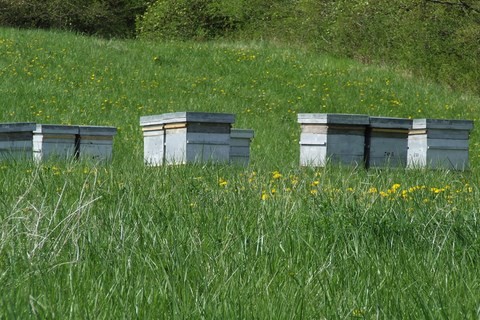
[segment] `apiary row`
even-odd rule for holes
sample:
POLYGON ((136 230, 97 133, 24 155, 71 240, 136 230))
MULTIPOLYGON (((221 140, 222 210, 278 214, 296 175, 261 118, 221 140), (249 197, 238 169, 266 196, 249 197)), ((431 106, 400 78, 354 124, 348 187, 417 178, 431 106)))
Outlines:
POLYGON ((364 165, 368 167, 397 167, 420 168, 424 167, 463 170, 468 168, 469 148, 469 135, 473 127, 473 121, 465 120, 425 119, 411 119, 380 117, 371 117, 367 115, 337 114, 298 114, 298 121, 301 127, 300 148, 300 164, 304 166, 323 166, 328 162, 346 164, 364 165))
MULTIPOLYGON (((469 135, 473 127, 473 121, 465 120, 391 118, 352 114, 298 113, 298 122, 301 128, 300 143, 300 166, 325 166, 327 162, 370 167, 423 167, 462 170, 468 168, 469 148, 469 135)), ((253 130, 232 128, 236 115, 223 113, 183 112, 176 112, 157 115, 140 117, 140 126, 143 132, 144 148, 144 163, 149 166, 210 162, 248 164, 250 157, 250 145, 254 135, 253 130)), ((101 126, 74 126, 27 123, 0 124, 0 160, 11 158, 15 159, 30 158, 39 161, 53 157, 91 159, 98 161, 108 160, 112 158, 113 137, 116 133, 116 128, 101 126)))
POLYGON ((53 125, 47 124, 25 123, 0 123, 0 160, 9 160, 32 159, 36 161, 46 160, 50 158, 72 159, 70 158, 90 159, 96 161, 103 161, 111 159, 112 155, 113 141, 113 137, 116 133, 116 128, 112 127, 98 126, 53 125))

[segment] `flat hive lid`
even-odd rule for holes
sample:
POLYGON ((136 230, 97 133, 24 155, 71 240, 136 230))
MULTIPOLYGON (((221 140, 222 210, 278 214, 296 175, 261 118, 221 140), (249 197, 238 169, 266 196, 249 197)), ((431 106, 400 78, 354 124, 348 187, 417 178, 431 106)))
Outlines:
POLYGON ((79 129, 78 126, 68 125, 64 125, 44 124, 37 124, 34 133, 39 134, 72 134, 74 135, 79 133, 79 129))
POLYGON ((104 136, 112 136, 116 134, 117 130, 115 127, 107 126, 78 126, 80 136, 81 135, 85 135, 104 136))
POLYGON ((413 122, 412 129, 437 129, 460 130, 467 130, 469 131, 473 129, 473 120, 459 120, 437 119, 414 119, 413 122))
POLYGON ((370 126, 373 128, 379 128, 400 129, 411 129, 412 127, 413 120, 411 119, 404 118, 384 117, 370 117, 370 126))
POLYGON ((369 115, 352 114, 316 113, 298 113, 298 122, 304 124, 331 124, 354 125, 369 125, 369 115))
POLYGON ((140 125, 143 126, 163 124, 174 123, 196 122, 213 123, 226 123, 231 124, 235 122, 235 114, 219 113, 191 112, 176 112, 174 113, 168 113, 157 115, 148 116, 144 116, 140 117, 140 125))
POLYGON ((26 123, 0 123, 0 133, 17 132, 33 132, 36 128, 36 123, 24 122, 26 123))

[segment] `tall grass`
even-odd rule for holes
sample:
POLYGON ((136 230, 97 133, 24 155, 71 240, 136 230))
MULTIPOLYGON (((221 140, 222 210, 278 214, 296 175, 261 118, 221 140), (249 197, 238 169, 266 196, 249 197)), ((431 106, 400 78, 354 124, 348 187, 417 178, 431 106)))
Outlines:
POLYGON ((426 318, 478 318, 480 230, 478 206, 478 134, 474 130, 471 143, 471 171, 462 172, 390 169, 370 170, 330 166, 326 168, 299 168, 297 112, 347 112, 373 115, 478 119, 478 97, 452 92, 390 70, 367 67, 347 61, 259 43, 176 43, 154 44, 130 41, 107 41, 59 33, 0 29, 0 95, 2 122, 29 121, 48 123, 102 124, 118 126, 113 163, 102 165, 86 162, 0 162, 0 316, 7 318, 426 318), (143 166, 139 115, 188 110, 236 113, 236 126, 255 129, 251 166, 197 165, 150 168, 143 166))

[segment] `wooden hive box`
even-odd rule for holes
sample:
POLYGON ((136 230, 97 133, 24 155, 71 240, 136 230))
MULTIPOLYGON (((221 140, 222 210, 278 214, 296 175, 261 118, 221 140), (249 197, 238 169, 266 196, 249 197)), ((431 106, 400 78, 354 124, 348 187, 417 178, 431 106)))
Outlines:
POLYGON ((367 115, 345 114, 308 114, 298 114, 298 121, 301 125, 300 146, 300 165, 305 166, 324 166, 328 162, 344 164, 363 164, 365 152, 365 133, 366 129, 369 124, 369 118, 367 115))
POLYGON ((375 117, 370 117, 370 124, 367 130, 366 137, 366 167, 385 167, 389 166, 396 167, 406 167, 407 163, 408 138, 409 130, 411 129, 413 120, 401 118, 375 117))
POLYGON ((215 113, 189 112, 177 112, 158 115, 140 117, 140 123, 144 136, 144 160, 147 165, 176 164, 212 162, 228 162, 230 154, 230 140, 231 126, 234 122, 235 117, 233 114, 215 113))
POLYGON ((469 136, 470 132, 473 128, 473 121, 467 120, 426 119, 414 119, 412 127, 409 133, 408 142, 408 161, 407 166, 411 168, 421 168, 425 167, 432 168, 439 168, 459 170, 464 170, 468 168, 469 160, 469 136))
POLYGON ((36 123, 0 123, 0 160, 9 160, 32 159, 33 141, 33 132, 36 128, 36 123))
POLYGON ((79 159, 87 159, 95 161, 106 161, 111 160, 113 152, 113 138, 117 131, 116 127, 102 126, 78 126, 78 155, 79 159))
POLYGON ((78 126, 56 125, 42 124, 37 124, 33 137, 33 154, 34 160, 39 161, 51 158, 70 159, 76 158, 77 154, 79 129, 78 126))
POLYGON ((230 163, 245 165, 249 164, 250 156, 250 147, 251 141, 254 136, 254 131, 249 129, 231 129, 230 142, 230 163))

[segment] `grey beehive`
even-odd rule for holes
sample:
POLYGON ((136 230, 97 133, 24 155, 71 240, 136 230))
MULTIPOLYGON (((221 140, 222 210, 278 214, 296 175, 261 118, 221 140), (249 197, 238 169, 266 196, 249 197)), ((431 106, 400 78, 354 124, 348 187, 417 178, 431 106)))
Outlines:
POLYGON ((409 133, 408 144, 408 167, 419 168, 425 167, 434 168, 440 168, 460 170, 464 170, 468 168, 469 158, 469 134, 473 127, 473 121, 467 120, 426 119, 414 119, 412 127, 409 133))
POLYGON ((363 164, 365 152, 365 131, 369 123, 369 118, 367 115, 347 114, 321 114, 307 113, 305 114, 298 114, 298 121, 301 125, 300 146, 300 165, 305 166, 324 166, 329 160, 333 163, 348 164, 363 164))
POLYGON ((370 122, 366 136, 366 167, 384 167, 388 166, 397 167, 406 167, 407 163, 408 137, 408 133, 412 126, 412 119, 380 117, 370 117, 370 122))
POLYGON ((144 116, 140 118, 140 123, 144 137, 144 160, 147 165, 178 164, 206 162, 228 162, 230 155, 230 138, 231 126, 234 122, 235 117, 233 114, 217 113, 189 112, 176 112, 150 116, 144 116))

